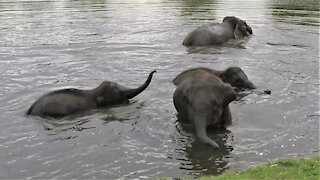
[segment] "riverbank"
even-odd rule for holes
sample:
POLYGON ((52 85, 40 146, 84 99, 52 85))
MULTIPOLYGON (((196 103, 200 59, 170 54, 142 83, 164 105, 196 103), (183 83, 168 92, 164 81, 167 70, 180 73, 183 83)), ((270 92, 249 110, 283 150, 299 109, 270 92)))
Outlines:
POLYGON ((252 168, 245 171, 236 173, 237 172, 226 172, 219 176, 211 177, 201 177, 200 180, 223 180, 238 179, 236 180, 243 179, 257 179, 261 180, 266 179, 289 179, 293 180, 304 179, 312 180, 312 179, 316 180, 320 178, 320 156, 310 158, 302 159, 284 159, 263 165, 261 165, 252 168))

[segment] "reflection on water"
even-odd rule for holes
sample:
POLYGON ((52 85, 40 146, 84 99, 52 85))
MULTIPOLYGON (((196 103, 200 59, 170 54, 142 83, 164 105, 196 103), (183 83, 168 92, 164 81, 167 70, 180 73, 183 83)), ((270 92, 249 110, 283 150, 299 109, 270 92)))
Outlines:
POLYGON ((118 1, 94 0, 72 1, 68 0, 30 1, 19 1, 1 0, 0 5, 0 61, 0 111, 1 115, 0 128, 0 179, 46 179, 50 178, 63 179, 113 179, 117 178, 128 179, 161 177, 165 176, 181 178, 203 175, 215 175, 227 170, 242 170, 251 165, 263 163, 283 157, 295 157, 319 154, 319 101, 319 46, 319 8, 317 1, 271 0, 260 0, 228 1, 214 0, 136 1, 128 0, 118 1), (172 102, 172 95, 175 88, 171 80, 185 69, 202 66, 223 70, 229 66, 240 66, 259 89, 255 92, 243 92, 242 97, 230 105, 234 123, 226 130, 210 130, 208 135, 221 145, 220 150, 213 150, 199 141, 194 134, 177 123, 176 111, 172 102), (25 116, 25 111, 41 95, 54 90, 67 88, 92 89, 105 80, 113 81, 129 87, 137 87, 148 73, 154 69, 158 70, 148 88, 138 96, 133 99, 129 105, 99 110, 78 116, 55 121, 25 116), (224 16, 235 15, 245 20, 254 30, 253 36, 242 40, 231 41, 223 46, 214 47, 188 48, 181 45, 185 35, 199 25, 211 22, 221 22, 224 16), (272 95, 261 93, 265 90, 272 90, 272 95))
POLYGON ((304 1, 296 0, 271 0, 270 3, 270 7, 269 7, 272 11, 272 15, 274 15, 276 19, 287 22, 301 25, 318 26, 319 26, 320 21, 319 20, 320 15, 319 12, 320 8, 319 4, 320 5, 318 0, 308 0, 304 1))
POLYGON ((196 21, 203 20, 214 20, 216 15, 215 14, 216 5, 217 1, 215 0, 182 0, 181 3, 181 10, 182 16, 190 16, 192 20, 196 21))
POLYGON ((183 152, 186 154, 184 160, 181 164, 181 168, 191 171, 189 174, 194 176, 209 175, 217 175, 229 168, 228 165, 230 156, 229 155, 233 148, 230 144, 231 138, 232 140, 231 132, 227 130, 223 129, 211 128, 208 129, 208 136, 220 145, 219 149, 213 151, 212 147, 205 144, 200 141, 202 140, 194 139, 196 137, 195 132, 189 127, 184 127, 182 125, 177 127, 180 133, 181 133, 188 137, 189 136, 188 140, 192 144, 187 144, 183 152))

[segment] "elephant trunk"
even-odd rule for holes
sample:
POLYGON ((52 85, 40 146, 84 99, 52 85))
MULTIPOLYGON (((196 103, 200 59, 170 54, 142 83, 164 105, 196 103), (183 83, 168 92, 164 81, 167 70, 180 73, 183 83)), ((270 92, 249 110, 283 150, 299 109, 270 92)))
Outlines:
POLYGON ((252 83, 250 81, 249 85, 249 89, 256 89, 256 86, 252 83))
POLYGON ((145 82, 144 84, 139 87, 134 89, 130 89, 125 92, 125 96, 129 99, 130 99, 136 96, 146 89, 150 83, 152 79, 153 74, 157 71, 156 70, 152 71, 149 75, 148 78, 145 82))
POLYGON ((249 34, 253 34, 252 28, 251 27, 247 25, 247 31, 249 34))
POLYGON ((201 116, 204 116, 202 115, 198 115, 198 116, 194 118, 195 128, 198 138, 205 143, 210 145, 215 149, 219 148, 219 146, 214 140, 210 139, 207 135, 206 129, 207 125, 207 122, 205 118, 201 116))

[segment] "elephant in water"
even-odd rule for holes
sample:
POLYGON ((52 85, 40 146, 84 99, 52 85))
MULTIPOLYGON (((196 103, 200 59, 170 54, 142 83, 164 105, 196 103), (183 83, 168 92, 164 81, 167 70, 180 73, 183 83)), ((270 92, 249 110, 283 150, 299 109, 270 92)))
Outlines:
POLYGON ((221 45, 225 43, 231 39, 238 39, 243 37, 252 34, 252 30, 250 26, 248 26, 246 22, 234 16, 228 16, 224 18, 222 23, 215 23, 205 24, 197 28, 189 33, 184 39, 182 44, 186 46, 200 46, 217 45, 221 45))
POLYGON ((97 108, 101 108, 114 105, 123 104, 129 103, 129 100, 139 94, 147 88, 151 81, 153 74, 157 71, 153 70, 149 75, 147 79, 144 84, 137 88, 133 89, 122 86, 114 82, 106 81, 102 82, 99 86, 91 90, 69 89, 64 89, 51 92, 41 97, 36 101, 35 101, 25 114, 29 115, 34 115, 42 117, 48 117, 59 118, 79 112, 85 111, 91 109, 97 108))
POLYGON ((232 86, 237 88, 241 88, 254 89, 256 88, 254 84, 250 82, 247 76, 240 67, 228 67, 227 69, 220 71, 222 70, 215 70, 207 68, 201 67, 198 68, 190 69, 183 72, 178 75, 173 81, 174 85, 179 85, 180 83, 186 79, 190 78, 194 78, 196 76, 202 76, 202 74, 210 73, 211 74, 220 77, 224 83, 228 83, 232 86))
POLYGON ((199 139, 217 149, 219 146, 216 142, 208 137, 206 130, 207 126, 225 127, 231 124, 232 119, 229 107, 229 103, 236 99, 236 94, 233 88, 228 84, 223 82, 219 77, 204 70, 194 73, 186 78, 181 79, 175 83, 177 87, 174 93, 173 98, 174 105, 178 113, 178 119, 182 122, 190 123, 191 126, 195 128, 197 135, 199 139))

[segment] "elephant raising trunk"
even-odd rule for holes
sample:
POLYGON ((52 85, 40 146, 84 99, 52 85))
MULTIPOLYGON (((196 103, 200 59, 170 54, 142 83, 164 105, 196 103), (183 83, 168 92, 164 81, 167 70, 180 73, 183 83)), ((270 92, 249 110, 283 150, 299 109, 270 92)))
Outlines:
POLYGON ((105 81, 101 83, 98 87, 91 90, 69 89, 64 89, 51 92, 41 97, 35 102, 32 105, 29 109, 26 114, 29 115, 34 115, 42 117, 49 117, 58 118, 66 116, 72 114, 96 108, 101 108, 114 105, 125 104, 129 103, 129 99, 134 97, 146 89, 150 83, 153 75, 157 71, 153 70, 149 75, 148 78, 143 85, 137 88, 133 89, 122 86, 114 82, 109 81, 105 81))
POLYGON ((136 96, 146 89, 150 83, 152 79, 153 73, 154 73, 157 71, 156 70, 152 71, 149 75, 148 78, 145 82, 144 84, 137 88, 133 89, 128 89, 125 93, 126 95, 125 96, 129 99, 130 99, 136 96))

